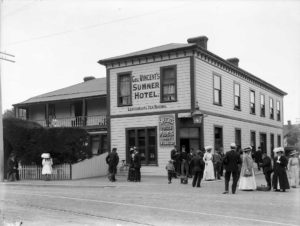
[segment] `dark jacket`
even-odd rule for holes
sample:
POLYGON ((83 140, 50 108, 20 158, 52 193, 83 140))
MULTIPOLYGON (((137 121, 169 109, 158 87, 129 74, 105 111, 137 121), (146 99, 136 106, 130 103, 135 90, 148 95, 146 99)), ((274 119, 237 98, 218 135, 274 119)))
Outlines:
POLYGON ((224 158, 223 163, 225 166, 226 171, 237 172, 239 171, 239 166, 242 162, 240 156, 236 151, 232 150, 228 152, 227 151, 224 158))
POLYGON ((119 157, 117 153, 111 152, 111 154, 110 152, 106 158, 106 163, 111 166, 117 166, 119 162, 119 157))
POLYGON ((181 152, 181 156, 180 154, 181 158, 181 160, 188 160, 188 153, 186 152, 181 152))
POLYGON ((254 155, 254 159, 256 163, 261 163, 262 161, 262 151, 257 151, 259 150, 255 151, 254 155))
POLYGON ((137 153, 134 155, 133 162, 134 168, 141 168, 141 158, 139 153, 137 153))
POLYGON ((281 156, 279 162, 278 161, 278 157, 277 155, 274 159, 274 165, 273 163, 274 168, 273 183, 275 189, 279 180, 280 189, 289 189, 289 183, 286 172, 286 169, 288 162, 287 158, 285 156, 281 156))
POLYGON ((172 160, 176 160, 176 150, 174 149, 172 149, 170 155, 170 156, 172 160))
POLYGON ((190 163, 190 167, 191 167, 193 173, 198 172, 204 171, 205 165, 204 160, 203 162, 203 158, 202 158, 198 155, 197 155, 193 157, 190 163))
POLYGON ((271 158, 269 156, 265 156, 267 157, 263 158, 261 166, 263 169, 263 173, 266 174, 272 172, 272 167, 271 158))

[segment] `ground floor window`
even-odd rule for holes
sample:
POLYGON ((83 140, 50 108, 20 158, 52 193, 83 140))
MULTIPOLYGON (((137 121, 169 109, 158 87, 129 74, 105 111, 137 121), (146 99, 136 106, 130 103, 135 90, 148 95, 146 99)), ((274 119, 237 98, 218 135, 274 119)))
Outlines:
POLYGON ((241 141, 241 129, 235 129, 235 143, 237 147, 237 150, 240 150, 242 146, 241 141))
POLYGON ((277 146, 280 147, 281 147, 281 135, 277 135, 277 146))
POLYGON ((255 131, 251 131, 250 134, 250 144, 252 148, 252 151, 255 151, 256 149, 256 132, 255 131))
POLYGON ((91 139, 91 146, 92 154, 95 155, 102 154, 106 152, 108 152, 107 135, 108 134, 99 134, 95 135, 92 135, 90 141, 91 139))
POLYGON ((270 134, 270 140, 271 154, 272 159, 274 156, 274 151, 273 153, 274 145, 274 134, 270 134))
POLYGON ((157 163, 157 128, 155 127, 148 127, 144 128, 134 128, 126 129, 126 162, 129 163, 130 155, 130 147, 131 147, 135 146, 138 150, 140 154, 141 158, 141 163, 144 165, 156 165, 157 163))
POLYGON ((260 133, 260 143, 261 151, 267 153, 267 135, 264 133, 260 133))
POLYGON ((223 128, 221 127, 215 126, 214 129, 214 147, 215 151, 218 150, 223 147, 223 128))

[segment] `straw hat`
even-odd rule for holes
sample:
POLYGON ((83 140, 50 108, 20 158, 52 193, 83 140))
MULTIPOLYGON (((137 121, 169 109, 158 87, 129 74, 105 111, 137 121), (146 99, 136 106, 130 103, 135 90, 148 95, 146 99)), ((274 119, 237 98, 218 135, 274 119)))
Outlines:
POLYGON ((290 153, 290 156, 292 156, 296 154, 298 153, 296 152, 298 151, 294 150, 290 153))
POLYGON ((50 158, 50 154, 48 153, 43 153, 41 156, 41 158, 50 158))
POLYGON ((276 153, 280 152, 284 152, 284 151, 283 147, 278 147, 274 149, 273 152, 276 153))
POLYGON ((230 146, 232 148, 236 148, 236 144, 235 143, 231 143, 230 146))
POLYGON ((206 146, 205 149, 206 151, 211 150, 214 148, 211 146, 206 146))

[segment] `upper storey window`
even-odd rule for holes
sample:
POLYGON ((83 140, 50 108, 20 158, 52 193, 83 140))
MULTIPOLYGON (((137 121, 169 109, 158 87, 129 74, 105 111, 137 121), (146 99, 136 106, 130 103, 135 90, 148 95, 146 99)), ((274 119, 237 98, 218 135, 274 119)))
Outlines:
POLYGON ((234 109, 237 110, 241 110, 241 105, 240 90, 240 84, 236 83, 234 83, 234 109))
POLYGON ((277 116, 277 121, 280 121, 281 119, 281 114, 280 107, 280 103, 278 100, 276 104, 277 116))
POLYGON ((118 106, 127 106, 132 105, 132 101, 131 86, 131 73, 129 72, 125 73, 118 74, 118 106))
POLYGON ((176 82, 177 78, 177 71, 176 66, 168 66, 166 67, 162 67, 161 70, 161 102, 173 102, 177 101, 177 86, 176 82))
POLYGON ((255 114, 255 91, 251 90, 250 91, 250 112, 251 114, 255 114))
POLYGON ((261 117, 265 117, 265 97, 262 93, 260 96, 260 115, 261 117))
POLYGON ((219 105, 223 104, 222 103, 221 82, 221 77, 218 75, 213 75, 213 80, 214 96, 214 104, 219 105))
POLYGON ((274 119, 274 105, 273 100, 271 97, 269 101, 270 115, 270 119, 274 119))

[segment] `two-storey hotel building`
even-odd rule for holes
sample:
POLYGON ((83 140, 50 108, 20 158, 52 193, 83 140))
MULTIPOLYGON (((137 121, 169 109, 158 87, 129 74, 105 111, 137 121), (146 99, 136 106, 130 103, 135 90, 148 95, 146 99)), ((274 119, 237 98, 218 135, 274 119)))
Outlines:
POLYGON ((184 145, 189 151, 192 147, 195 150, 211 144, 215 149, 224 148, 225 153, 229 148, 230 143, 234 142, 242 148, 250 145, 255 148, 259 146, 270 155, 273 148, 282 145, 283 133, 283 97, 287 94, 278 88, 247 72, 239 67, 237 58, 223 59, 207 50, 207 37, 202 36, 188 39, 188 44, 177 44, 173 43, 99 61, 99 63, 106 66, 107 108, 107 134, 109 148, 117 147, 120 158, 128 160, 130 146, 136 146, 140 152, 142 159, 142 173, 150 175, 161 175, 165 173, 165 166, 170 157, 170 152, 174 144, 180 147, 184 145), (192 115, 199 108, 204 115, 201 123, 194 123, 192 115))

